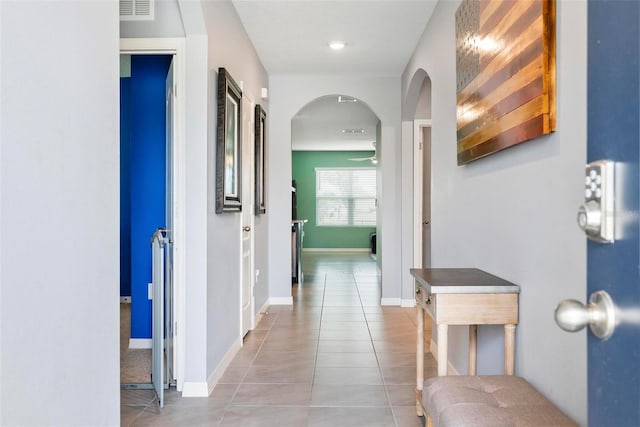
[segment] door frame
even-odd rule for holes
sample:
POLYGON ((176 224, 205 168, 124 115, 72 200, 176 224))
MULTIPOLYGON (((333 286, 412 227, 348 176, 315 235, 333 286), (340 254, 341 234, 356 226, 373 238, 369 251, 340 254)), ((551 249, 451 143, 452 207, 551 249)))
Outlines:
POLYGON ((184 96, 186 61, 185 42, 184 38, 120 38, 120 54, 143 55, 148 54, 173 55, 174 75, 174 87, 182 89, 174 91, 173 156, 172 162, 173 174, 173 183, 172 187, 173 197, 173 215, 174 227, 172 231, 174 256, 173 260, 174 286, 173 296, 174 318, 174 372, 176 376, 177 390, 181 391, 184 383, 185 363, 185 290, 186 279, 185 260, 185 229, 186 194, 185 179, 186 167, 185 163, 186 155, 185 115, 186 109, 184 96))
POLYGON ((424 192, 422 187, 423 185, 423 128, 432 128, 432 123, 430 119, 417 119, 413 121, 413 217, 413 268, 423 268, 422 255, 423 240, 422 223, 423 196, 424 192))

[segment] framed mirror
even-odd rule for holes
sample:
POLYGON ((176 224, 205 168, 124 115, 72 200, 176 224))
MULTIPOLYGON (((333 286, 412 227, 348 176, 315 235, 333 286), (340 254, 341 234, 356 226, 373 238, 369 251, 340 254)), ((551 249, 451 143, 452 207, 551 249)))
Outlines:
POLYGON ((255 108, 255 213, 257 216, 266 212, 265 191, 265 150, 266 128, 266 114, 263 108, 258 104, 255 108))
POLYGON ((216 153, 216 213, 241 211, 241 103, 242 93, 239 87, 224 67, 218 69, 217 98, 217 130, 216 153))

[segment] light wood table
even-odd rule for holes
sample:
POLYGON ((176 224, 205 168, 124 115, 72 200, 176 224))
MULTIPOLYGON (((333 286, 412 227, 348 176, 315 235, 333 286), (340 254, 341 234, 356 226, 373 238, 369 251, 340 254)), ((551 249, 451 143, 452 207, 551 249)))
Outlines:
POLYGON ((504 325, 504 375, 514 375, 515 343, 515 327, 518 322, 518 304, 519 286, 478 269, 468 268, 426 268, 409 270, 415 279, 417 314, 417 403, 418 415, 423 415, 422 406, 422 394, 424 378, 424 312, 426 311, 437 327, 437 368, 439 377, 447 375, 448 355, 448 325, 469 325, 469 352, 468 359, 469 375, 476 375, 477 367, 477 325, 504 325))

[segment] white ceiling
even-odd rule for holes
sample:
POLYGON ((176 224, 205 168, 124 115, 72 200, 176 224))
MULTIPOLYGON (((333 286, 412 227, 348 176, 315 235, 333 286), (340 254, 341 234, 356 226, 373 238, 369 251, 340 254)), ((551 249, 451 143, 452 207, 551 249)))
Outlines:
MULTIPOLYGON (((338 74, 388 76, 401 76, 438 0, 231 0, 268 74, 338 74), (340 40, 346 42, 346 47, 340 51, 332 51, 328 45, 331 40, 340 40)), ((337 96, 319 98, 303 108, 292 121, 292 149, 297 150, 372 150, 378 118, 364 103, 353 103, 337 104, 337 96), (365 133, 358 135, 343 134, 342 129, 365 129, 365 133)))
POLYGON ((435 6, 437 0, 232 0, 247 32, 264 66, 270 74, 292 73, 337 74, 359 74, 400 76, 412 54, 435 6), (341 52, 332 51, 327 44, 337 38, 348 44, 341 52))
POLYGON ((325 150, 336 151, 344 150, 363 151, 371 151, 375 149, 376 129, 378 118, 369 107, 360 102, 339 103, 337 94, 319 98, 302 108, 292 120, 292 149, 302 151, 321 151, 325 150), (365 133, 357 134, 344 134, 343 129, 363 129, 365 133))

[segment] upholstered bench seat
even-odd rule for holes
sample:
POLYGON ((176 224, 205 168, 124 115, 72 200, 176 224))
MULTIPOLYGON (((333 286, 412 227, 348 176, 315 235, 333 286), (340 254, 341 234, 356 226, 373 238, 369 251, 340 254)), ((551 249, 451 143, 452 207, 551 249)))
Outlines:
POLYGON ((434 427, 461 427, 466 426, 487 427, 510 426, 514 427, 545 426, 578 426, 570 419, 521 377, 511 376, 444 376, 427 379, 424 384, 422 404, 434 427))

